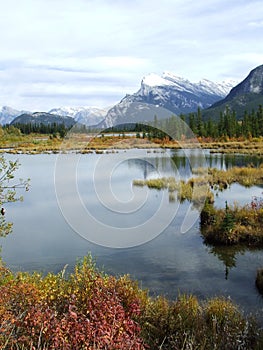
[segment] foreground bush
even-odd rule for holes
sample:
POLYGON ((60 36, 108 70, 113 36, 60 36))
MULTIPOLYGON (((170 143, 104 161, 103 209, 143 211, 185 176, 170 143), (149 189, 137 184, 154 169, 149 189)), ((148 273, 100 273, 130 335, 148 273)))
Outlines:
POLYGON ((124 277, 117 279, 112 277, 104 276, 97 271, 89 258, 85 258, 82 264, 77 265, 74 274, 70 275, 66 280, 62 274, 55 275, 51 273, 44 277, 36 273, 32 275, 19 273, 15 275, 3 269, 0 287, 0 343, 3 349, 54 349, 58 350, 99 349, 144 349, 143 342, 140 336, 140 328, 136 320, 140 312, 140 302, 139 298, 143 299, 144 292, 139 291, 135 283, 124 277))
POLYGON ((260 329, 252 319, 245 318, 239 310, 228 300, 218 298, 210 300, 201 305, 196 297, 181 295, 173 303, 162 297, 150 298, 146 291, 139 289, 137 283, 133 281, 127 276, 117 278, 105 275, 97 270, 90 257, 85 257, 82 263, 77 264, 75 271, 66 278, 63 273, 46 275, 22 273, 14 274, 2 267, 0 277, 0 349, 16 350, 21 349, 37 349, 41 350, 54 349, 60 350, 101 349, 109 350, 122 349, 138 350, 147 349, 155 350, 160 349, 261 349, 263 344, 260 339, 261 335, 260 329))

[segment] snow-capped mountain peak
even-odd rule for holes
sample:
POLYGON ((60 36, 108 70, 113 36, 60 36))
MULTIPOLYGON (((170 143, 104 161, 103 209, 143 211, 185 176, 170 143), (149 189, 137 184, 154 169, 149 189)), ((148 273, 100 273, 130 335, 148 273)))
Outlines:
POLYGON ((108 109, 104 109, 96 107, 63 107, 59 108, 54 108, 49 111, 49 113, 58 115, 63 116, 69 116, 73 118, 79 123, 84 124, 88 126, 95 125, 101 122, 105 117, 107 113, 108 109))
POLYGON ((54 108, 49 111, 50 114, 54 114, 62 116, 69 116, 73 117, 79 112, 85 109, 85 107, 76 107, 64 106, 62 107, 54 108))
POLYGON ((155 88, 166 87, 176 89, 179 91, 182 91, 192 93, 199 93, 216 94, 221 97, 225 97, 229 92, 237 83, 236 81, 224 81, 215 83, 207 79, 202 79, 197 83, 193 83, 186 79, 178 76, 170 72, 165 71, 161 76, 155 73, 151 73, 143 78, 141 83, 141 87, 144 93, 149 91, 149 87, 153 89, 155 88))
MULTIPOLYGON (((213 83, 206 78, 197 83, 193 83, 187 79, 178 76, 170 72, 165 71, 161 76, 155 73, 148 74, 141 80, 141 86, 139 90, 133 94, 125 96, 119 103, 109 110, 103 123, 100 124, 101 127, 108 127, 126 122, 137 122, 141 120, 148 120, 153 117, 148 111, 147 106, 152 106, 151 114, 156 113, 161 119, 160 113, 156 109, 153 113, 153 106, 165 109, 171 113, 179 115, 197 111, 198 107, 204 109, 209 107, 214 103, 225 97, 230 90, 236 83, 232 82, 213 83), (142 112, 144 109, 144 117, 142 112)), ((163 110, 162 114, 166 115, 163 110)))
POLYGON ((161 76, 158 75, 154 73, 150 73, 142 79, 142 85, 146 85, 150 87, 161 86, 165 85, 169 85, 171 84, 165 77, 161 76))

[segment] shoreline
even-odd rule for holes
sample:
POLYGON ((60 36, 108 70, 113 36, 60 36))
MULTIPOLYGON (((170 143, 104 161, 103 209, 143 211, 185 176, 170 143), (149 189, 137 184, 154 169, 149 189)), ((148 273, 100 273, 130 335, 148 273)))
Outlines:
POLYGON ((121 150, 140 149, 152 151, 161 150, 165 152, 165 150, 194 149, 198 149, 209 150, 210 153, 229 154, 252 155, 260 157, 263 157, 263 140, 257 141, 247 141, 211 142, 207 142, 196 140, 163 143, 159 140, 155 141, 151 141, 144 139, 138 139, 134 137, 121 137, 104 136, 106 137, 94 139, 90 141, 86 138, 78 138, 74 140, 48 140, 45 138, 43 142, 39 140, 32 142, 27 141, 7 142, 0 142, 0 154, 6 153, 11 154, 52 154, 71 152, 86 154, 103 153, 113 153, 121 150))

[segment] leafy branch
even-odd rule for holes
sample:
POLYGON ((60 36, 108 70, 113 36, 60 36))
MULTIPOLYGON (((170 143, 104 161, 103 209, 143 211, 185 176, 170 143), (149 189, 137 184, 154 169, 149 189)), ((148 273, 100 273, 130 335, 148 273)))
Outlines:
POLYGON ((17 189, 23 189, 28 192, 29 188, 29 179, 26 180, 20 179, 18 181, 14 179, 15 177, 14 172, 19 168, 19 164, 18 160, 14 161, 7 161, 4 156, 0 156, 0 208, 1 206, 0 214, 1 212, 0 219, 0 237, 3 237, 10 233, 12 228, 12 223, 6 222, 5 217, 5 209, 3 205, 9 202, 23 201, 23 196, 17 196, 17 189))

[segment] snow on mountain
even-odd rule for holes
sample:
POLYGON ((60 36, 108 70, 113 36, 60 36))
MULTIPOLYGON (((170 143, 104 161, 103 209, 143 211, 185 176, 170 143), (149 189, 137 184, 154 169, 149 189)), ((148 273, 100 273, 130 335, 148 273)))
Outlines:
POLYGON ((85 109, 85 107, 62 107, 58 108, 54 108, 52 109, 47 113, 63 116, 68 116, 73 117, 80 111, 85 109))
POLYGON ((170 82, 165 77, 161 77, 154 73, 152 73, 143 78, 143 84, 151 87, 165 85, 170 85, 170 82))
POLYGON ((203 79, 197 83, 193 83, 186 79, 175 75, 169 72, 164 72, 161 77, 156 74, 152 73, 143 78, 142 85, 146 85, 153 88, 154 87, 168 86, 173 89, 177 89, 178 91, 182 91, 192 93, 207 93, 212 95, 216 94, 219 96, 225 97, 234 86, 237 85, 237 82, 232 80, 219 82, 215 83, 207 79, 203 79))
MULTIPOLYGON (((149 74, 142 79, 140 89, 135 93, 131 95, 127 95, 116 105, 109 110, 104 121, 98 126, 103 127, 109 127, 127 122, 137 122, 141 120, 148 121, 150 117, 149 108, 146 108, 147 105, 161 107, 163 116, 157 111, 155 111, 160 119, 167 117, 167 113, 164 113, 164 109, 168 110, 171 114, 186 114, 192 112, 196 112, 199 107, 203 109, 210 107, 214 103, 225 97, 236 83, 233 81, 215 83, 206 79, 204 79, 197 83, 193 83, 186 79, 175 75, 169 72, 165 72, 160 76, 154 73, 149 74)), ((151 117, 153 120, 154 114, 151 117)))
POLYGON ((3 106, 0 111, 0 124, 3 125, 8 124, 14 119, 18 116, 23 113, 23 111, 19 111, 10 107, 6 106, 3 106))
POLYGON ((211 93, 215 93, 223 98, 229 93, 232 88, 238 84, 238 82, 233 80, 224 81, 215 83, 210 81, 206 79, 202 79, 198 84, 201 89, 204 89, 204 91, 210 91, 211 93))
POLYGON ((63 107, 59 108, 54 108, 49 111, 49 113, 58 115, 63 116, 69 116, 73 118, 79 123, 84 124, 88 126, 95 125, 101 122, 105 117, 107 113, 108 109, 104 109, 95 107, 63 107))

